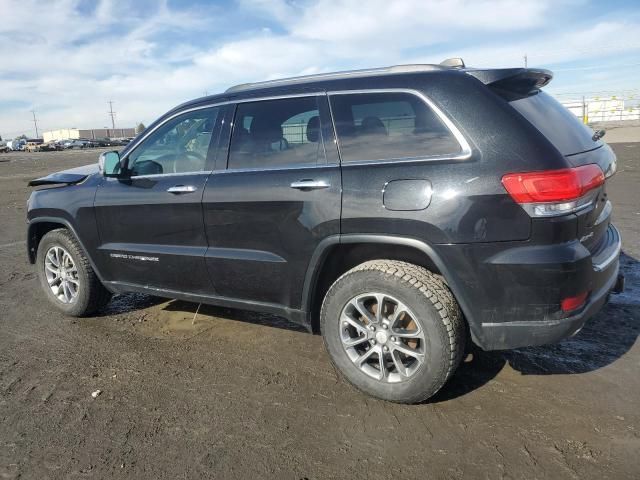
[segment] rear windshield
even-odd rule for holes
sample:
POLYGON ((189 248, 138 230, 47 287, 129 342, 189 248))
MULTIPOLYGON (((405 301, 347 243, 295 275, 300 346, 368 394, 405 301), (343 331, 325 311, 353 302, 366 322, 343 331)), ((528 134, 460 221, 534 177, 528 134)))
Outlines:
POLYGON ((531 123, 564 155, 570 155, 594 149, 602 145, 601 141, 593 141, 592 137, 594 132, 552 97, 541 91, 537 94, 510 102, 511 105, 531 123))

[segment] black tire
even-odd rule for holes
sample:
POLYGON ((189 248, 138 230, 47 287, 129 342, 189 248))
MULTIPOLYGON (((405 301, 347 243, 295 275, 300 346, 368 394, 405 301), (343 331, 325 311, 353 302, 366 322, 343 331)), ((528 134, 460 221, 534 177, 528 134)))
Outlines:
POLYGON ((68 315, 76 317, 89 316, 97 311, 109 302, 111 294, 100 282, 82 248, 76 238, 69 230, 62 228, 48 232, 41 240, 38 246, 36 263, 41 285, 49 300, 59 309, 68 315), (67 251, 71 257, 77 269, 77 275, 79 284, 76 297, 69 303, 64 303, 56 297, 49 286, 45 271, 45 254, 54 246, 60 247, 67 251))
POLYGON ((359 265, 342 275, 329 289, 323 302, 320 317, 320 326, 326 348, 333 363, 348 381, 358 389, 372 396, 388 401, 402 403, 418 403, 426 400, 438 392, 451 376, 463 357, 466 335, 464 320, 454 296, 440 277, 422 267, 404 262, 389 260, 373 260, 359 265), (369 292, 378 292, 395 297, 411 309, 424 332, 425 342, 424 361, 411 376, 397 383, 390 383, 373 378, 362 371, 350 358, 342 344, 341 338, 343 325, 340 319, 342 311, 351 299, 369 292))

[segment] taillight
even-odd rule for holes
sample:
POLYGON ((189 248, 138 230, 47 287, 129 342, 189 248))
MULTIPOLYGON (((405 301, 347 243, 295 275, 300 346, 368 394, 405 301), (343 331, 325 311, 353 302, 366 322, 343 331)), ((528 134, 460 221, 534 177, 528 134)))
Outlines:
POLYGON ((602 185, 605 180, 604 174, 598 165, 593 164, 573 168, 533 172, 505 174, 502 178, 502 182, 506 190, 515 201, 523 206, 528 213, 533 216, 555 216, 574 212, 586 206, 592 202, 594 196, 592 191, 602 185))

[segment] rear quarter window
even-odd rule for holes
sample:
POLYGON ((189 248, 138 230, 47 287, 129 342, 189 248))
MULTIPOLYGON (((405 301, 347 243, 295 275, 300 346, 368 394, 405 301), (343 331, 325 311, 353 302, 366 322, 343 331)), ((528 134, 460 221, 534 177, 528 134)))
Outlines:
POLYGON ((540 91, 533 95, 509 102, 512 106, 534 126, 565 156, 594 149, 602 145, 602 141, 593 141, 592 137, 594 133, 591 129, 582 123, 578 118, 552 97, 544 92, 540 91))
POLYGON ((339 142, 341 158, 343 162, 396 160, 461 154, 462 148, 452 133, 433 110, 419 97, 409 93, 399 92, 377 93, 332 94, 330 100, 339 142))

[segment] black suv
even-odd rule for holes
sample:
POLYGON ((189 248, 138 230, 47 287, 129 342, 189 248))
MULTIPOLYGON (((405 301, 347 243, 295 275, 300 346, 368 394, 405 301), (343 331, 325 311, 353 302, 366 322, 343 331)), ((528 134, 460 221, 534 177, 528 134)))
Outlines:
POLYGON ((611 148, 540 88, 553 78, 550 71, 531 69, 471 69, 456 61, 441 65, 413 65, 294 78, 235 86, 222 94, 190 101, 165 114, 121 152, 102 153, 99 164, 66 171, 32 181, 31 185, 58 185, 33 192, 28 203, 28 252, 30 261, 36 264, 44 291, 51 301, 69 315, 89 315, 105 304, 113 293, 132 292, 274 313, 322 332, 330 358, 352 384, 371 395, 397 402, 419 402, 438 392, 460 363, 467 337, 484 350, 504 349, 555 342, 577 332, 603 305, 611 291, 623 288, 619 270, 620 235, 610 221, 612 208, 604 186, 617 167, 611 148))

